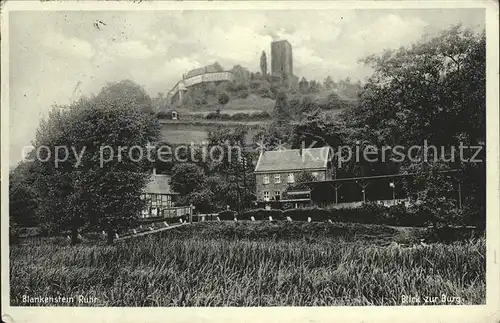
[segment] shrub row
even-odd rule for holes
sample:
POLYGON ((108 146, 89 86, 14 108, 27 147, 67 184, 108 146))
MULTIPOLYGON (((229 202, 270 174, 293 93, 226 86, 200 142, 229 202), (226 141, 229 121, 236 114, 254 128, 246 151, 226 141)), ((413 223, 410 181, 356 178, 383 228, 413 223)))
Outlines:
MULTIPOLYGON (((329 220, 333 222, 358 223, 367 224, 381 224, 399 226, 426 226, 431 225, 433 220, 429 214, 421 211, 417 208, 409 209, 402 204, 387 207, 383 205, 371 203, 366 203, 362 207, 356 208, 345 208, 341 209, 331 208, 316 208, 318 207, 285 210, 275 209, 268 210, 264 209, 257 209, 246 211, 236 217, 240 220, 250 220, 252 216, 257 220, 268 220, 270 215, 274 220, 286 220, 288 216, 294 221, 308 221, 308 218, 315 222, 321 222, 329 220)), ((233 220, 236 214, 234 211, 225 211, 222 216, 218 216, 222 220, 233 220)), ((452 225, 463 225, 463 220, 456 223, 446 223, 452 225)))
POLYGON ((232 115, 222 113, 218 114, 215 112, 210 113, 205 117, 207 120, 236 121, 258 121, 270 119, 270 115, 268 112, 264 111, 263 112, 247 113, 236 113, 232 115))
POLYGON ((252 216, 257 220, 268 220, 270 215, 271 216, 273 220, 282 220, 286 218, 283 215, 283 211, 276 209, 267 210, 263 209, 255 209, 244 212, 236 218, 243 220, 250 220, 252 216))

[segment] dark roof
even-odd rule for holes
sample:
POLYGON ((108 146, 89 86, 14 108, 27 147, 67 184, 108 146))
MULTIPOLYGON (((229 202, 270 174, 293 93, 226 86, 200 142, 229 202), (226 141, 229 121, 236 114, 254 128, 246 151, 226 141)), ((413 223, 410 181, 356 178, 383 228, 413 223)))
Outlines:
POLYGON ((186 78, 189 78, 195 76, 200 75, 205 73, 205 67, 200 67, 202 68, 198 68, 188 71, 186 74, 186 78))
POLYGON ((330 156, 328 147, 322 147, 320 148, 313 148, 303 149, 301 155, 301 149, 282 150, 274 151, 265 151, 260 156, 254 172, 277 171, 294 170, 317 169, 326 169, 330 156))
POLYGON ((191 70, 186 73, 186 78, 195 77, 193 76, 201 75, 207 73, 220 72, 224 71, 218 66, 219 65, 215 63, 213 64, 191 70))
POLYGON ((166 175, 160 175, 156 174, 151 176, 151 179, 144 190, 144 193, 163 194, 178 194, 174 192, 173 191, 170 185, 170 176, 166 175))
POLYGON ((290 44, 290 42, 288 40, 284 39, 280 40, 275 40, 271 42, 274 43, 286 43, 290 44))

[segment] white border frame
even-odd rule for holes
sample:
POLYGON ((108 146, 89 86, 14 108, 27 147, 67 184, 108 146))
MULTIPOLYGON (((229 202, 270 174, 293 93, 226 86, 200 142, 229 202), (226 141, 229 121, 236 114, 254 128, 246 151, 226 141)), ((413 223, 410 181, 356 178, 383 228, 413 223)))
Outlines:
POLYGON ((270 2, 266 1, 210 2, 187 1, 137 2, 66 1, 62 2, 12 1, 3 4, 1 22, 3 36, 1 40, 1 71, 1 166, 1 226, 2 320, 9 322, 61 322, 70 320, 74 322, 135 322, 141 320, 152 322, 242 322, 256 321, 261 322, 311 322, 380 321, 384 322, 393 320, 411 322, 431 321, 470 322, 500 322, 500 296, 499 292, 500 258, 499 248, 500 244, 499 207, 500 186, 499 177, 499 63, 499 29, 498 2, 492 1, 385 1, 381 2, 369 1, 314 1, 294 2, 288 1, 270 2), (458 306, 429 306, 329 307, 277 307, 249 308, 237 307, 215 308, 129 308, 39 307, 11 307, 9 303, 9 267, 8 218, 9 126, 9 11, 79 11, 110 10, 114 11, 177 10, 275 10, 291 9, 295 10, 318 9, 324 10, 341 9, 425 9, 427 8, 484 8, 486 13, 487 57, 487 160, 487 274, 486 305, 458 306))

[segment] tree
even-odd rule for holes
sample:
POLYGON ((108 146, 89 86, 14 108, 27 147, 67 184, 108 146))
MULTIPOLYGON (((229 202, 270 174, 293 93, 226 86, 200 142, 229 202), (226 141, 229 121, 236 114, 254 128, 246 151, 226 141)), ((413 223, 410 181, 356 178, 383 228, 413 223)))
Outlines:
POLYGON ((417 211, 420 217, 424 217, 436 227, 443 224, 446 225, 455 224, 456 219, 457 199, 456 200, 457 191, 448 177, 443 171, 450 170, 447 166, 439 163, 426 167, 419 165, 413 169, 417 168, 415 178, 411 185, 405 184, 410 197, 414 203, 414 207, 417 211))
POLYGON ((300 99, 297 97, 295 97, 291 99, 289 103, 289 109, 290 113, 294 118, 299 119, 300 119, 302 112, 302 107, 300 99))
POLYGON ((245 84, 249 82, 251 77, 251 73, 245 68, 240 65, 236 65, 232 68, 231 72, 232 72, 234 77, 234 81, 238 83, 242 83, 245 84))
POLYGON ((312 173, 304 170, 297 174, 297 175, 295 179, 295 183, 291 185, 288 186, 285 193, 284 198, 289 198, 288 193, 289 191, 298 190, 311 189, 310 185, 309 185, 305 183, 317 181, 317 178, 312 175, 312 173))
POLYGON ((301 93, 307 93, 309 90, 309 84, 307 80, 303 77, 299 83, 299 89, 301 93))
POLYGON ((309 182, 312 182, 317 180, 317 178, 313 176, 311 172, 306 171, 302 171, 297 175, 296 182, 297 184, 301 184, 309 182))
POLYGON ((152 100, 144 89, 144 88, 130 80, 125 80, 118 82, 111 82, 101 89, 97 96, 97 100, 104 100, 118 102, 124 105, 132 105, 147 112, 153 113, 153 107, 152 100))
POLYGON ((47 147, 37 159, 32 152, 33 166, 35 177, 33 186, 37 194, 39 205, 38 212, 41 224, 49 229, 53 233, 59 233, 67 230, 71 231, 72 243, 76 243, 77 234, 80 229, 98 229, 107 231, 108 243, 112 243, 115 232, 134 223, 144 206, 140 196, 149 178, 150 162, 145 158, 140 158, 139 151, 145 152, 148 143, 157 141, 159 133, 159 125, 155 116, 149 112, 146 103, 151 101, 137 85, 127 82, 120 82, 118 86, 107 86, 95 97, 81 99, 62 109, 54 109, 49 115, 48 119, 42 121, 38 129, 34 143, 35 151, 40 147, 47 147), (55 151, 64 151, 61 147, 68 150, 67 160, 61 161, 56 160, 55 151), (119 95, 118 91, 123 91, 123 96, 119 95), (130 149, 124 153, 123 148, 130 149), (139 95, 134 97, 132 93, 139 95))
POLYGON ((276 99, 275 106, 273 112, 273 118, 274 118, 276 122, 281 123, 289 121, 291 118, 290 114, 288 101, 287 96, 285 92, 281 91, 282 92, 279 92, 276 99))
MULTIPOLYGON (((374 69, 374 74, 363 87, 361 95, 362 104, 355 111, 353 122, 356 126, 366 125, 370 129, 376 129, 378 142, 388 142, 405 146, 422 145, 425 139, 430 144, 450 152, 448 158, 460 159, 458 149, 452 154, 450 149, 459 145, 478 146, 485 150, 485 130, 486 41, 485 30, 477 34, 459 24, 443 31, 435 37, 423 39, 409 48, 387 51, 378 56, 370 56, 364 61, 374 69)), ((468 191, 468 202, 478 206, 484 205, 485 179, 485 162, 476 164, 456 165, 465 170, 464 176, 469 179, 463 183, 463 189, 468 191)))
POLYGON ((37 217, 37 208, 36 193, 33 189, 32 163, 24 161, 21 161, 9 174, 9 208, 10 226, 12 227, 17 225, 23 227, 35 226, 38 224, 37 217))
POLYGON ((260 60, 260 66, 261 72, 263 77, 266 78, 267 74, 267 59, 265 51, 262 51, 261 57, 260 60))
POLYGON ((308 94, 309 93, 318 93, 320 91, 319 84, 314 80, 312 80, 309 84, 308 94))
POLYGON ((166 110, 167 102, 166 98, 164 97, 164 93, 162 92, 158 92, 156 97, 151 100, 152 102, 151 104, 154 111, 157 112, 161 112, 166 110))
POLYGON ((214 62, 214 64, 212 66, 216 72, 221 72, 225 70, 223 68, 218 62, 214 62))
POLYGON ((392 135, 406 144, 422 143, 424 139, 431 138, 436 145, 457 144, 460 135, 467 135, 466 141, 478 143, 485 140, 485 91, 485 34, 475 34, 459 25, 444 31, 434 38, 422 40, 411 47, 388 51, 379 56, 370 56, 364 61, 376 71, 365 85, 362 92, 362 102, 359 113, 360 121, 376 128, 385 128, 387 135, 392 135))
POLYGON ((205 173, 201 167, 193 163, 181 163, 173 167, 172 173, 171 184, 173 190, 178 193, 182 196, 185 196, 194 191, 198 191, 204 188, 206 183, 205 180, 205 173))
POLYGON ((324 84, 324 86, 327 91, 331 91, 333 89, 334 85, 334 83, 331 77, 329 76, 325 79, 324 84))
MULTIPOLYGON (((352 109, 346 109, 334 119, 329 119, 319 113, 312 114, 295 127, 292 144, 296 145, 299 140, 321 142, 320 137, 335 150, 340 146, 350 146, 352 152, 357 147, 362 151, 367 145, 401 147, 423 146, 424 141, 446 151, 446 158, 453 160, 446 166, 462 170, 463 207, 473 210, 484 210, 485 198, 485 168, 484 155, 480 163, 460 163, 459 149, 451 150, 461 144, 482 147, 481 153, 485 151, 485 77, 486 73, 485 58, 485 32, 476 33, 457 25, 432 38, 425 38, 409 47, 386 51, 379 55, 371 56, 364 60, 375 72, 363 85, 359 100, 352 109)), ((417 161, 406 158, 400 162, 390 160, 394 157, 389 150, 383 163, 380 152, 375 163, 361 159, 358 163, 348 162, 336 169, 338 177, 381 175, 401 172, 412 167, 421 167, 427 163, 422 158, 417 161)), ((430 200, 432 194, 445 195, 452 190, 448 182, 443 181, 438 175, 434 182, 436 187, 423 192, 424 198, 430 200)), ((346 91, 360 87, 361 83, 351 84, 349 78, 341 81, 346 91)), ((456 207, 448 202, 437 198, 436 202, 445 204, 431 206, 442 210, 456 207)), ((483 213, 476 216, 484 220, 483 213)))
POLYGON ((219 152, 213 155, 214 159, 208 168, 212 179, 217 178, 223 178, 222 183, 214 186, 215 182, 212 186, 213 192, 219 192, 214 197, 214 203, 218 205, 229 205, 239 210, 243 206, 249 205, 255 184, 254 183, 252 156, 249 146, 246 141, 248 130, 245 126, 240 126, 232 131, 226 128, 220 127, 213 131, 209 131, 208 136, 208 150, 217 147, 214 151, 219 152))
POLYGON ((344 102, 340 99, 340 96, 335 92, 333 92, 328 95, 326 108, 329 109, 343 109, 345 106, 344 102))
POLYGON ((293 129, 288 122, 278 122, 274 120, 263 130, 254 136, 253 140, 255 148, 265 148, 265 150, 275 150, 281 145, 282 149, 288 146, 287 144, 292 134, 293 129))
POLYGON ((214 82, 209 82, 211 83, 202 84, 202 89, 203 95, 204 97, 208 97, 210 95, 216 96, 216 86, 214 82))
POLYGON ((228 94, 225 92, 219 94, 218 99, 219 104, 221 104, 224 108, 227 103, 228 103, 230 99, 228 94))
POLYGON ((173 190, 179 193, 179 202, 182 204, 191 204, 195 206, 196 210, 203 212, 210 212, 213 208, 212 202, 214 195, 209 186, 207 181, 207 177, 204 171, 200 166, 193 163, 182 163, 175 166, 172 171, 172 176, 171 183, 173 190))

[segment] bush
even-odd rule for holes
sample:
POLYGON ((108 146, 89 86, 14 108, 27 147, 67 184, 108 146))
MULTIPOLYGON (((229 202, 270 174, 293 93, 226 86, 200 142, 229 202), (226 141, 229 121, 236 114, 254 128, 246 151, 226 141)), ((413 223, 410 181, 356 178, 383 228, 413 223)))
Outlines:
POLYGON ((231 116, 232 121, 233 120, 238 121, 243 120, 247 120, 251 118, 249 114, 245 113, 236 113, 231 116))
POLYGON ((371 223, 376 224, 380 224, 385 223, 384 216, 384 212, 386 211, 386 207, 382 205, 373 203, 365 203, 364 205, 358 208, 348 208, 338 209, 332 208, 328 209, 330 215, 330 219, 335 222, 360 223, 368 224, 371 223))
MULTIPOLYGON (((395 226, 420 227, 431 225, 431 217, 425 209, 415 206, 408 208, 403 204, 399 204, 388 207, 381 204, 371 203, 366 203, 362 206, 357 208, 317 208, 319 207, 292 209, 290 205, 286 205, 284 211, 277 209, 268 210, 262 209, 249 210, 238 216, 238 219, 245 220, 250 220, 251 216, 254 216, 256 220, 267 220, 270 215, 275 220, 285 220, 288 216, 294 221, 307 221, 309 216, 313 222, 321 222, 331 220, 334 222, 353 223, 368 224, 381 224, 395 226)), ((453 210, 448 212, 456 215, 447 217, 455 220, 448 225, 473 225, 470 210, 464 208, 460 210, 453 210)))
POLYGON ((207 116, 205 118, 208 120, 222 120, 224 121, 231 120, 231 116, 228 114, 221 114, 214 112, 207 114, 207 116))
POLYGON ((257 112, 249 114, 247 113, 241 113, 243 112, 236 113, 231 116, 230 117, 231 120, 238 121, 246 120, 257 121, 270 119, 271 117, 269 113, 265 111, 261 111, 263 112, 257 112))
POLYGON ((261 88, 261 86, 265 85, 265 82, 261 80, 254 80, 250 82, 250 89, 255 90, 259 90, 257 89, 261 88))
POLYGON ((262 120, 266 120, 271 118, 270 114, 268 112, 264 111, 260 112, 257 112, 250 115, 250 118, 253 120, 257 120, 255 121, 262 120))
POLYGON ((246 99, 249 95, 249 91, 246 89, 242 90, 241 89, 238 93, 238 97, 241 98, 246 99))
POLYGON ((426 214, 422 214, 413 212, 409 209, 403 204, 399 204, 388 207, 385 212, 383 222, 384 224, 400 226, 409 226, 413 227, 420 226, 426 226, 430 223, 429 218, 426 214))
POLYGON ((244 83, 236 83, 234 87, 234 91, 242 92, 243 91, 248 91, 248 86, 244 83))
POLYGON ((223 211, 218 214, 219 219, 222 220, 234 220, 235 216, 236 216, 236 212, 235 211, 227 210, 228 211, 223 211))
POLYGON ((161 119, 167 118, 168 117, 168 113, 165 111, 161 111, 157 113, 157 117, 161 119))
POLYGON ((97 241, 104 240, 105 237, 101 234, 103 233, 95 232, 89 232, 83 236, 85 240, 92 241, 97 241))
POLYGON ((259 88, 258 92, 257 92, 261 97, 265 98, 269 98, 273 99, 274 97, 272 92, 271 91, 269 86, 267 86, 259 88))
POLYGON ((307 221, 310 216, 311 221, 317 222, 324 221, 328 220, 330 216, 330 212, 328 210, 314 207, 313 208, 291 209, 287 210, 282 213, 285 218, 288 216, 294 221, 307 221))

